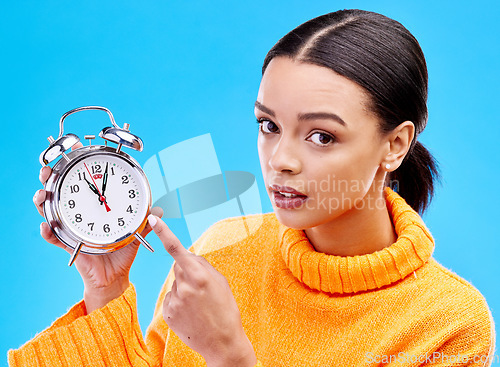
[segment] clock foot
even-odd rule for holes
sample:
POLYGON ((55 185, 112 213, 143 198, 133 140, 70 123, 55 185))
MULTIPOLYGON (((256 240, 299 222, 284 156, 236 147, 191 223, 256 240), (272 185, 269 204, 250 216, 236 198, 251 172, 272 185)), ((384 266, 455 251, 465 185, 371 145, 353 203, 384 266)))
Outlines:
POLYGON ((71 256, 70 260, 68 264, 68 266, 72 266, 72 265, 76 259, 76 258, 80 252, 81 248, 83 244, 84 243, 79 243, 75 248, 71 256))
POLYGON ((140 234, 137 233, 134 235, 139 242, 146 247, 149 251, 154 252, 154 250, 151 246, 140 234))

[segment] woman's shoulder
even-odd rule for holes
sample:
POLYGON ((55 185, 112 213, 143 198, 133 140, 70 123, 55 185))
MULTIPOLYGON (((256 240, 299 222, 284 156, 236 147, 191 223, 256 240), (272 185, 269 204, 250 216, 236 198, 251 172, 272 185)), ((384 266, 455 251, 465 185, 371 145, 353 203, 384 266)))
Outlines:
POLYGON ((431 270, 429 275, 432 277, 432 281, 436 289, 441 290, 444 294, 453 295, 453 294, 459 297, 465 296, 469 299, 486 303, 485 298, 477 288, 468 281, 463 278, 437 261, 434 257, 431 257, 427 265, 431 270))
POLYGON ((272 213, 255 214, 228 218, 218 221, 206 230, 193 245, 191 250, 198 255, 202 255, 244 242, 263 236, 269 239, 273 233, 277 234, 279 222, 277 220, 275 214, 271 212, 272 213))
POLYGON ((438 262, 435 258, 431 257, 423 267, 416 271, 417 275, 415 279, 411 278, 406 282, 411 300, 406 304, 414 320, 424 329, 433 331, 428 335, 417 335, 417 339, 425 339, 440 340, 443 344, 440 351, 444 354, 451 355, 456 353, 483 356, 492 356, 496 340, 494 322, 490 309, 485 298, 475 286, 438 262))
POLYGON ((490 309, 484 296, 474 285, 438 262, 434 257, 431 257, 426 266, 427 270, 424 276, 428 284, 427 288, 429 292, 433 294, 434 302, 463 321, 467 320, 471 323, 476 325, 481 324, 486 328, 493 328, 493 321, 490 309))

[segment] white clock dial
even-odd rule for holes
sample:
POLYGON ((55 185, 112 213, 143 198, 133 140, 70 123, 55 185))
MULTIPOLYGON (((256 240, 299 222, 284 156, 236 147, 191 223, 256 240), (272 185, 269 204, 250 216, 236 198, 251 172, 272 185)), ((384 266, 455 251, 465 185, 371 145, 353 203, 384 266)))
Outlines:
POLYGON ((117 156, 106 154, 96 154, 77 162, 69 170, 63 179, 59 191, 59 211, 64 225, 72 231, 87 244, 102 245, 110 244, 126 237, 137 230, 144 220, 147 213, 149 196, 143 178, 137 170, 125 160, 117 156))

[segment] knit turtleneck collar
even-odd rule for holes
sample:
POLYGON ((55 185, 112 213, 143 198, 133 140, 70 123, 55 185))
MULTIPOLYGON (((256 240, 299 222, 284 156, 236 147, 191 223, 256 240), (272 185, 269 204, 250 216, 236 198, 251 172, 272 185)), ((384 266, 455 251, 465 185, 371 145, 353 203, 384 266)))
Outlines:
POLYGON ((381 250, 370 254, 351 256, 339 256, 326 254, 315 251, 304 232, 286 227, 280 224, 281 253, 286 264, 294 276, 309 287, 316 290, 332 293, 351 293, 379 288, 388 285, 406 277, 427 262, 434 250, 434 240, 419 215, 396 193, 386 187, 385 191, 387 206, 391 215, 398 238, 396 242, 381 250))

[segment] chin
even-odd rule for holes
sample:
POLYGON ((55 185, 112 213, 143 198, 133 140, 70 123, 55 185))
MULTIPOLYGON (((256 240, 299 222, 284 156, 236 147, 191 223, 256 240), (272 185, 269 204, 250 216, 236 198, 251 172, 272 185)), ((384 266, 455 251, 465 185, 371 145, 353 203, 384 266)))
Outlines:
POLYGON ((353 208, 348 208, 333 210, 324 210, 308 207, 304 205, 298 208, 290 209, 285 209, 278 207, 273 202, 273 210, 279 222, 287 227, 299 230, 314 228, 327 223, 331 223, 348 212, 353 208))
POLYGON ((279 222, 287 227, 299 230, 303 230, 315 227, 321 223, 313 214, 312 216, 310 211, 304 208, 290 209, 284 209, 273 206, 274 212, 279 222))

